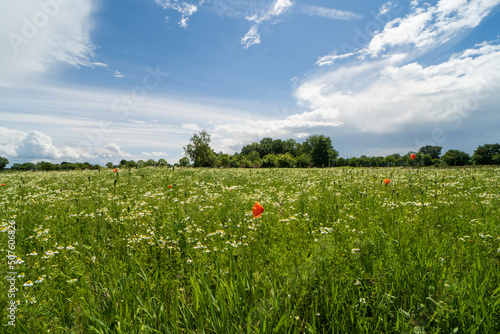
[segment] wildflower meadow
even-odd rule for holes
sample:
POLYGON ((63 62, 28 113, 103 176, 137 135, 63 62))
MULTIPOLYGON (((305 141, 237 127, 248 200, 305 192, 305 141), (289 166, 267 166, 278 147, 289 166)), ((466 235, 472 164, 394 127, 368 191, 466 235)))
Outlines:
POLYGON ((450 333, 500 333, 500 168, 437 168, 226 169, 164 168, 148 167, 137 169, 105 169, 88 171, 0 173, 0 248, 1 260, 0 303, 2 314, 0 333, 450 333))

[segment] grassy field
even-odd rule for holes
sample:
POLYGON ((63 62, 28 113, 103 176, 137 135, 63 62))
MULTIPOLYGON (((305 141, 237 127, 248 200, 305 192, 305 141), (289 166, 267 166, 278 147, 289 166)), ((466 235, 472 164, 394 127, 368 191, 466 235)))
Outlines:
POLYGON ((9 324, 8 312, 3 312, 1 333, 421 333, 500 333, 500 169, 410 169, 396 168, 374 169, 189 169, 145 168, 126 170, 0 174, 0 234, 1 265, 0 306, 5 311, 12 301, 16 306, 14 327, 9 324), (251 209, 257 200, 265 208, 262 216, 254 219, 251 209), (15 245, 15 257, 9 257, 9 245, 15 245), (9 290, 13 283, 17 289, 13 297, 9 290), (15 271, 15 283, 6 279, 15 271))

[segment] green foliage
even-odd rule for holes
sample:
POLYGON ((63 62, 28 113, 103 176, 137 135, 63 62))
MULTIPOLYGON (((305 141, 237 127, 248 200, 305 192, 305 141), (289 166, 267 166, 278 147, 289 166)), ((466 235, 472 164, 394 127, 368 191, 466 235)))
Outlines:
POLYGON ((276 155, 272 154, 267 154, 269 155, 264 156, 262 160, 262 167, 272 168, 278 166, 278 158, 276 155))
POLYGON ((193 134, 193 136, 190 140, 191 143, 184 147, 185 153, 190 159, 193 163, 193 167, 211 167, 215 166, 216 159, 216 155, 214 151, 210 148, 210 135, 204 130, 198 134, 193 134))
POLYGON ((497 144, 486 144, 478 147, 474 152, 472 159, 476 165, 490 165, 494 164, 496 165, 500 165, 500 144, 496 143, 497 144))
POLYGON ((332 139, 323 135, 312 135, 307 138, 305 142, 310 148, 310 153, 312 164, 317 167, 329 167, 334 165, 334 161, 338 156, 338 152, 333 149, 332 139))
POLYGON ((9 164, 9 160, 7 158, 3 157, 0 156, 0 170, 2 170, 9 164))
POLYGON ((304 153, 302 154, 296 158, 296 163, 297 167, 301 168, 305 168, 310 166, 311 165, 311 161, 310 156, 304 153))
POLYGON ((287 152, 288 153, 278 155, 277 159, 277 163, 278 167, 285 168, 289 168, 294 167, 296 162, 295 161, 294 157, 289 153, 287 152))
POLYGON ((185 157, 184 157, 179 160, 179 165, 182 167, 189 167, 190 165, 190 163, 189 158, 185 157))
POLYGON ((160 158, 156 164, 156 166, 163 167, 169 167, 169 165, 165 159, 161 158, 161 160, 160 158))
POLYGON ((257 150, 253 150, 246 154, 246 159, 252 163, 252 164, 256 164, 260 163, 260 155, 258 151, 257 150))
POLYGON ((467 153, 457 150, 449 150, 440 158, 449 166, 462 166, 470 164, 470 157, 467 153))
POLYGON ((440 146, 436 146, 428 145, 420 148, 418 153, 422 153, 425 157, 426 154, 429 154, 431 156, 431 160, 434 159, 439 159, 441 154, 442 147, 440 146))

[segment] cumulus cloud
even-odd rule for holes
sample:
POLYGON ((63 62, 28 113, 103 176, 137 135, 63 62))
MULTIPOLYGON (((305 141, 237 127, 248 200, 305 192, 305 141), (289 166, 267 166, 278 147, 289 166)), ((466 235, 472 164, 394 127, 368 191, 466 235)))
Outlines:
POLYGON ((500 45, 484 43, 453 55, 446 61, 439 64, 425 67, 416 62, 398 65, 387 59, 348 66, 336 69, 303 83, 296 91, 296 96, 301 104, 316 110, 330 109, 329 118, 353 126, 360 131, 378 133, 397 132, 409 125, 420 125, 445 121, 454 122, 465 117, 482 107, 487 107, 492 99, 499 100, 495 93, 500 86, 500 45))
MULTIPOLYGON (((475 28, 499 4, 500 0, 440 0, 434 6, 414 0, 411 4, 411 14, 391 21, 358 49, 343 53, 335 53, 318 58, 316 66, 332 66, 312 74, 297 87, 295 94, 300 105, 314 110, 329 111, 329 120, 340 122, 351 131, 368 134, 394 134, 410 130, 423 132, 426 127, 437 128, 444 125, 455 131, 473 115, 493 113, 495 104, 500 103, 497 92, 500 88, 500 48, 498 41, 481 43, 450 55, 443 55, 439 63, 428 66, 423 65, 417 60, 430 52, 437 52, 442 43, 458 38, 467 29, 475 28)), ((394 10, 394 3, 388 2, 380 8, 379 15, 387 15, 388 11, 394 10)))
POLYGON ((66 63, 76 67, 85 66, 91 67, 103 64, 93 61, 95 46, 91 41, 90 34, 92 27, 91 17, 95 6, 95 0, 64 1, 60 0, 34 1, 27 1, 5 0, 0 3, 0 64, 0 71, 3 75, 0 79, 0 86, 11 86, 20 84, 30 76, 45 72, 56 63, 66 63))
POLYGON ((104 146, 91 148, 84 146, 75 147, 56 145, 50 136, 38 131, 25 132, 8 128, 0 127, 0 155, 12 158, 18 161, 35 160, 45 160, 54 161, 67 160, 78 161, 105 158, 109 159, 127 157, 131 154, 121 150, 117 144, 111 143, 104 146))
POLYGON ((326 128, 337 127, 343 123, 334 118, 335 112, 328 108, 322 109, 317 108, 313 111, 304 112, 300 114, 293 114, 281 119, 240 119, 225 123, 216 125, 214 129, 213 139, 215 150, 232 151, 246 143, 266 137, 290 137, 303 138, 316 131, 326 128))
MULTIPOLYGON (((363 60, 366 56, 373 58, 384 57, 394 52, 405 53, 409 48, 421 53, 426 52, 447 42, 458 36, 466 30, 477 27, 484 18, 499 4, 500 0, 440 0, 434 7, 426 3, 419 7, 419 1, 413 0, 411 4, 411 12, 404 17, 394 19, 388 22, 380 32, 376 32, 367 45, 356 51, 351 51, 347 53, 340 53, 336 51, 331 54, 319 58, 316 65, 321 66, 334 64, 337 60, 349 58, 355 56, 363 60)), ((380 7, 378 16, 382 16, 392 11, 396 12, 400 10, 396 4, 390 1, 380 7)))

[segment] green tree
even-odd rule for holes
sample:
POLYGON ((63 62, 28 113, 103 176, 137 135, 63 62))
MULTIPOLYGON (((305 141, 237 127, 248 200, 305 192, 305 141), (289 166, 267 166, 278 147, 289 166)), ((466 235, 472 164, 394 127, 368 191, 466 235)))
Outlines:
POLYGON ((288 153, 278 155, 278 157, 277 162, 279 167, 285 168, 289 168, 294 167, 295 163, 295 159, 294 158, 291 154, 287 152, 288 153))
POLYGON ((310 146, 311 150, 310 154, 313 165, 317 167, 327 167, 334 164, 334 160, 338 157, 338 151, 334 150, 331 138, 327 137, 323 135, 312 135, 307 138, 305 142, 310 146))
POLYGON ((253 150, 246 155, 246 159, 252 163, 253 164, 259 164, 260 162, 260 155, 258 151, 254 150, 253 150))
POLYGON ((269 154, 273 153, 273 139, 268 137, 264 138, 260 141, 257 151, 258 150, 261 157, 263 157, 269 154))
POLYGON ((440 146, 434 146, 428 145, 426 146, 420 147, 419 152, 417 153, 422 153, 423 155, 428 154, 430 154, 431 158, 434 159, 439 159, 441 154, 442 147, 440 146))
POLYGON ((284 152, 287 153, 287 152, 291 154, 295 157, 297 156, 300 146, 299 142, 298 144, 294 139, 289 139, 283 142, 284 148, 284 152))
POLYGON ((500 164, 500 144, 496 143, 497 144, 486 144, 478 147, 474 152, 472 159, 476 165, 483 165, 500 164))
POLYGON ((229 154, 220 152, 217 156, 216 165, 218 167, 227 167, 229 166, 229 162, 230 156, 229 154))
POLYGON ((198 134, 193 134, 193 136, 190 140, 191 143, 184 147, 185 153, 193 162, 194 167, 211 167, 215 165, 216 159, 216 154, 210 147, 210 135, 204 130, 198 134))
POLYGON ((341 157, 337 159, 336 160, 336 166, 340 167, 342 166, 346 166, 348 164, 347 160, 341 157))
POLYGON ((295 162, 297 167, 304 168, 309 167, 311 164, 310 156, 304 153, 295 158, 295 162))
POLYGON ((114 166, 112 162, 107 162, 106 165, 107 168, 113 168, 114 166))
POLYGON ((9 164, 9 160, 7 158, 3 157, 0 156, 0 170, 2 170, 9 164))
POLYGON ((179 160, 179 165, 182 167, 189 167, 190 165, 190 163, 189 158, 185 157, 184 157, 179 160))
POLYGON ((281 139, 277 139, 272 141, 272 153, 276 155, 284 154, 285 152, 285 144, 281 139))
MULTIPOLYGON (((241 153, 242 155, 246 155, 251 152, 254 151, 260 152, 259 147, 260 149, 260 144, 256 142, 253 142, 252 144, 246 145, 242 148, 241 153)), ((261 155, 260 157, 262 157, 261 155)))
POLYGON ((167 167, 168 165, 167 161, 164 159, 162 158, 158 160, 156 164, 156 166, 163 167, 167 167))
POLYGON ((24 170, 23 165, 19 163, 15 163, 11 166, 11 170, 20 170, 18 171, 24 170))
POLYGON ((427 153, 423 155, 421 161, 422 161, 424 166, 429 166, 433 164, 434 157, 433 159, 431 155, 432 154, 427 153))
POLYGON ((278 163, 278 158, 276 155, 272 154, 267 154, 269 155, 264 156, 262 160, 262 167, 267 167, 269 168, 276 167, 278 163))
POLYGON ((462 151, 456 150, 448 150, 441 158, 447 165, 452 166, 459 166, 468 165, 470 162, 470 155, 462 151))

